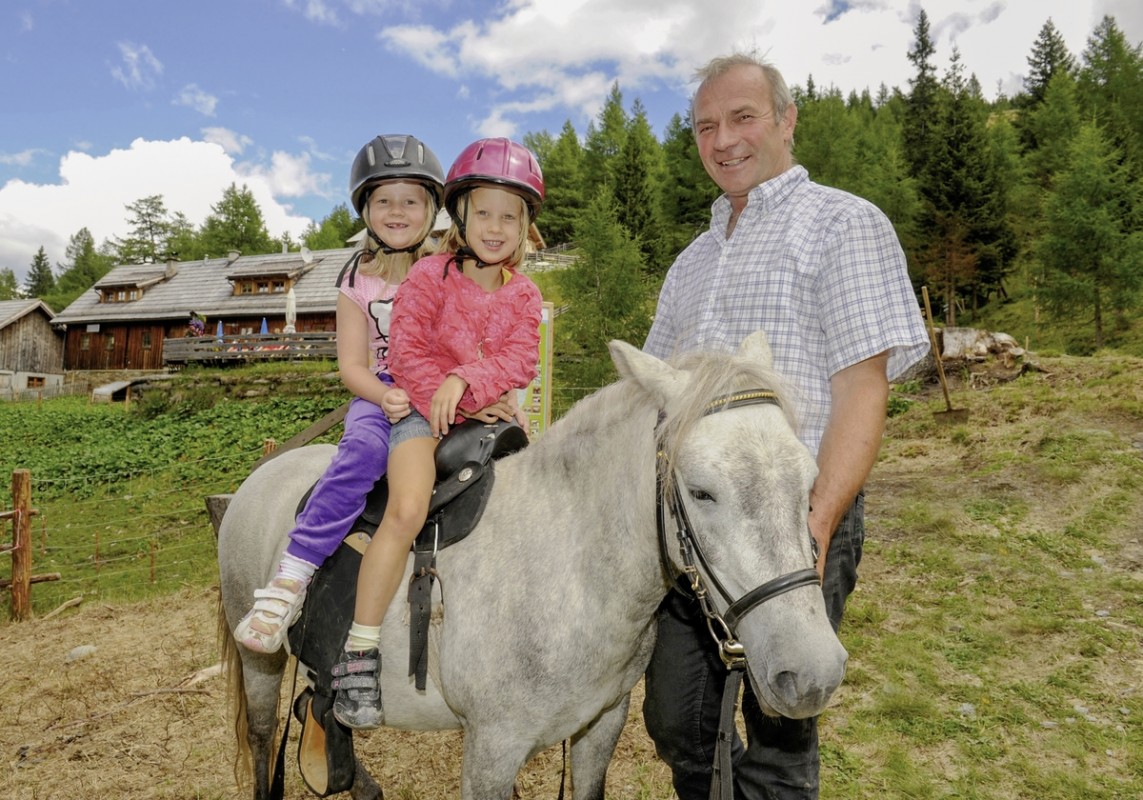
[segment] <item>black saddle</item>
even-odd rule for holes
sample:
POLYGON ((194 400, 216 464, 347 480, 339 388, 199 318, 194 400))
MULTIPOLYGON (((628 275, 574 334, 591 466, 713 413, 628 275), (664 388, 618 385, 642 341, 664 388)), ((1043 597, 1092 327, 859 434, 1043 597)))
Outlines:
MULTIPOLYGON (((298 752, 299 768, 310 790, 322 797, 350 788, 355 770, 351 730, 336 722, 332 713, 333 694, 330 671, 340 656, 353 616, 357 579, 361 558, 383 515, 388 497, 387 478, 379 479, 368 496, 365 508, 333 555, 328 558, 311 580, 302 612, 288 633, 291 651, 308 669, 314 688, 304 690, 294 703, 295 716, 304 724, 298 752)), ((436 448, 437 479, 426 523, 413 544, 414 570, 409 589, 410 615, 410 675, 414 676, 417 689, 424 690, 427 671, 427 642, 436 552, 464 539, 480 520, 494 481, 494 461, 527 445, 527 435, 517 423, 500 421, 488 424, 470 420, 452 428, 436 448)), ((307 502, 313 487, 298 504, 299 515, 307 502)))

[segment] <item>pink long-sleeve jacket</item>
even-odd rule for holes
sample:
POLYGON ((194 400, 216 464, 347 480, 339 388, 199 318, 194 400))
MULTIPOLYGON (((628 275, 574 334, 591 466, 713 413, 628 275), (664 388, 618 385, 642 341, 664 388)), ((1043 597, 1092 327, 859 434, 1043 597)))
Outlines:
POLYGON ((423 258, 414 265, 395 296, 390 327, 390 372, 397 386, 407 391, 413 408, 428 418, 433 395, 449 374, 456 374, 469 384, 457 408, 471 413, 498 401, 507 390, 527 387, 537 373, 542 299, 538 288, 526 275, 504 269, 505 284, 492 293, 487 292, 449 263, 449 253, 423 258))

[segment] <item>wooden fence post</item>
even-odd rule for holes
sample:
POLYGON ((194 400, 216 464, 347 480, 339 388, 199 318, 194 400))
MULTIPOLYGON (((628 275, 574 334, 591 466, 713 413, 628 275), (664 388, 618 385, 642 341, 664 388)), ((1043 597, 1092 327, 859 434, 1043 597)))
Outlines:
POLYGON ((277 443, 275 439, 271 438, 266 438, 263 443, 262 453, 264 457, 272 453, 277 450, 277 443))
POLYGON ((30 524, 32 515, 30 470, 22 469, 12 473, 13 523, 12 567, 11 574, 11 615, 14 620, 23 621, 29 617, 30 608, 31 549, 30 524))

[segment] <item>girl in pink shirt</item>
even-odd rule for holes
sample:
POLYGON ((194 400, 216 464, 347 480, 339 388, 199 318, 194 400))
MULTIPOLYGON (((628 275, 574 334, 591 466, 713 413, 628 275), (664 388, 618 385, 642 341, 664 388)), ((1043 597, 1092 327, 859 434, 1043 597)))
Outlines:
POLYGON ((516 417, 515 389, 526 387, 535 376, 539 356, 540 292, 531 280, 516 270, 524 258, 529 226, 543 201, 544 189, 539 163, 526 147, 502 138, 480 140, 465 148, 451 168, 445 183, 444 203, 453 221, 441 254, 417 261, 396 296, 391 324, 390 371, 396 383, 385 409, 395 422, 389 437, 389 497, 384 517, 363 558, 358 579, 354 618, 340 663, 333 668, 336 719, 352 728, 374 728, 384 721, 379 684, 381 623, 400 583, 413 539, 425 524, 435 477, 434 452, 440 437, 464 417, 488 421, 516 417))

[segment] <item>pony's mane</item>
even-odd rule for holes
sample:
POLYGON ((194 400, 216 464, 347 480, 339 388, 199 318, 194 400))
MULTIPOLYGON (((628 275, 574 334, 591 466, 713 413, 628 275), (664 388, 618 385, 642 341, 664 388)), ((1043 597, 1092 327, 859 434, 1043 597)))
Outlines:
MULTIPOLYGON (((729 353, 707 352, 690 352, 672 359, 670 363, 676 368, 690 373, 688 389, 666 412, 666 416, 661 425, 659 446, 666 457, 663 463, 667 465, 675 463, 679 448, 697 422, 708 413, 711 404, 731 394, 748 390, 766 390, 774 393, 789 425, 796 430, 796 420, 791 399, 793 392, 792 388, 776 371, 756 360, 729 353)), ((665 489, 669 491, 674 478, 672 469, 663 475, 665 489)))
MULTIPOLYGON (((538 457, 541 451, 562 460, 576 460, 586 442, 599 430, 612 430, 642 411, 648 415, 648 431, 656 423, 653 414, 659 414, 661 421, 658 427, 659 446, 667 456, 667 462, 672 463, 681 443, 701 417, 707 413, 708 406, 719 398, 741 391, 762 389, 774 392, 790 426, 795 427, 791 388, 775 371, 756 360, 732 354, 695 351, 670 360, 673 367, 689 373, 688 389, 666 409, 656 408, 649 395, 635 380, 627 379, 608 385, 576 403, 535 445, 529 448, 538 457)), ((672 476, 664 476, 669 484, 672 476)))

